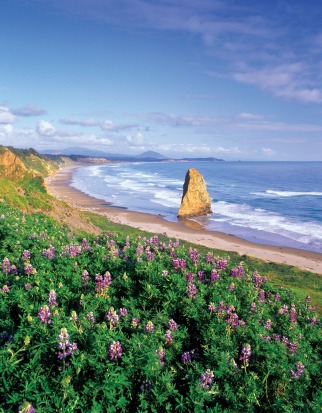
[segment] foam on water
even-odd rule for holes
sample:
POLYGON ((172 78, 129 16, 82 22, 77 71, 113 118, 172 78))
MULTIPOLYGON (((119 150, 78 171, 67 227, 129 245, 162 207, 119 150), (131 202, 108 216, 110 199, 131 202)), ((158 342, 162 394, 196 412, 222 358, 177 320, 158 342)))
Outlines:
POLYGON ((252 192, 251 194, 260 196, 275 197, 288 197, 307 196, 313 196, 322 197, 322 192, 313 192, 315 191, 309 192, 289 191, 282 191, 268 190, 264 192, 252 192))
POLYGON ((213 204, 212 210, 216 212, 209 217, 210 227, 215 227, 212 223, 221 222, 226 222, 233 226, 240 227, 244 227, 257 230, 263 232, 277 234, 303 244, 322 245, 322 225, 318 223, 314 223, 310 221, 301 221, 259 208, 253 208, 246 204, 236 204, 220 201, 213 204))

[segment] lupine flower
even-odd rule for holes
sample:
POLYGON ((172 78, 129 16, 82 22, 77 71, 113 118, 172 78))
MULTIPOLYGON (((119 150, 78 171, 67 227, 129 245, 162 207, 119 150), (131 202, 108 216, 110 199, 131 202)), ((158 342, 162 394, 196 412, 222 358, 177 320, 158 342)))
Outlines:
POLYGON ((29 402, 24 402, 20 407, 19 405, 19 409, 18 413, 36 413, 36 411, 33 407, 29 402))
POLYGON ((50 260, 52 260, 55 256, 56 250, 51 244, 48 249, 44 250, 43 249, 42 256, 46 257, 50 260))
POLYGON ((298 344, 295 342, 290 342, 288 345, 289 350, 291 354, 296 354, 298 350, 298 344))
POLYGON ((255 310, 256 312, 257 307, 256 302, 252 302, 251 306, 250 307, 250 311, 254 312, 255 310))
POLYGON ((166 340, 166 344, 171 344, 173 340, 172 333, 172 331, 171 330, 167 330, 165 336, 166 340))
POLYGON ((24 289, 27 290, 32 289, 32 285, 30 283, 26 283, 24 286, 24 289))
POLYGON ((142 381, 142 383, 140 387, 141 392, 144 393, 149 393, 151 391, 152 387, 152 382, 150 381, 142 381))
POLYGON ((189 283, 188 286, 188 292, 187 294, 189 298, 195 299, 198 291, 196 285, 193 283, 189 283))
POLYGON ((214 303, 211 302, 208 306, 208 311, 213 312, 217 310, 217 309, 214 304, 214 303))
POLYGON ((170 319, 168 323, 168 325, 170 329, 170 330, 174 330, 176 331, 178 330, 177 323, 172 319, 170 319))
POLYGON ((95 290, 97 295, 100 296, 106 297, 107 295, 108 290, 109 286, 112 282, 111 274, 107 271, 104 275, 104 277, 99 274, 98 273, 95 277, 95 290))
POLYGON ((245 272, 243 267, 244 266, 240 265, 236 268, 232 268, 230 271, 230 276, 234 278, 238 278, 237 277, 241 278, 243 277, 245 272))
POLYGON ((49 305, 50 306, 55 306, 57 305, 56 298, 56 294, 55 290, 51 290, 49 293, 48 297, 49 305))
POLYGON ((299 379, 300 377, 304 372, 305 367, 301 361, 300 361, 295 364, 295 366, 296 370, 294 372, 293 368, 290 372, 295 379, 299 379))
POLYGON ((218 270, 212 269, 210 275, 210 283, 212 283, 218 280, 219 279, 219 275, 217 271, 218 270))
POLYGON ((78 317, 76 311, 72 311, 71 314, 70 320, 72 320, 76 322, 77 320, 78 322, 78 317))
POLYGON ((162 272, 162 276, 167 276, 168 275, 168 271, 167 270, 163 270, 162 272))
POLYGON ((65 328, 61 328, 58 338, 58 347, 60 351, 58 353, 58 359, 61 360, 65 359, 69 356, 73 355, 74 353, 78 351, 77 344, 78 343, 70 343, 68 339, 69 339, 69 335, 67 329, 65 328))
POLYGON ((9 272, 11 275, 16 275, 18 274, 17 267, 14 265, 10 265, 9 272))
POLYGON ((229 315, 226 320, 226 323, 232 326, 233 327, 238 327, 239 325, 239 319, 237 314, 235 313, 233 313, 229 315))
POLYGON ((166 363, 164 361, 165 353, 162 347, 160 347, 160 348, 156 350, 156 354, 158 355, 160 362, 160 363, 162 366, 166 363))
POLYGON ((233 292, 235 291, 235 283, 231 283, 228 287, 228 291, 233 292))
POLYGON ((6 257, 5 257, 2 262, 2 268, 3 274, 7 275, 9 272, 10 264, 10 260, 6 257))
POLYGON ((318 317, 316 316, 312 316, 314 317, 310 318, 310 325, 312 326, 316 325, 318 321, 318 317))
POLYGON ((215 262, 215 260, 212 253, 211 252, 207 252, 205 259, 207 263, 209 263, 214 264, 215 262))
POLYGON ((260 288, 262 283, 262 278, 258 273, 256 270, 252 275, 252 278, 254 285, 255 288, 260 288))
POLYGON ((294 304, 292 304, 291 307, 289 314, 291 324, 292 323, 296 323, 297 319, 297 314, 296 309, 294 304))
POLYGON ((271 341, 271 337, 270 336, 266 336, 260 335, 260 338, 264 341, 268 342, 271 341))
POLYGON ((289 342, 289 339, 286 337, 282 337, 282 343, 287 346, 289 342))
POLYGON ((2 289, 0 290, 4 293, 9 294, 10 292, 10 290, 8 286, 7 285, 3 285, 2 289))
POLYGON ((138 318, 133 318, 131 324, 131 325, 133 328, 137 328, 139 323, 140 323, 140 319, 138 318))
POLYGON ((214 376, 213 372, 209 369, 208 369, 201 375, 200 380, 200 385, 202 388, 209 389, 210 386, 213 380, 214 376))
POLYGON ((27 264, 24 268, 24 271, 25 275, 34 274, 36 273, 36 271, 31 264, 27 264))
POLYGON ((145 331, 148 332, 153 332, 154 330, 154 326, 152 322, 153 321, 148 321, 148 322, 145 327, 145 331))
POLYGON ((51 319, 50 321, 51 313, 49 308, 46 304, 45 306, 41 307, 38 313, 38 317, 41 322, 47 325, 52 323, 51 319))
POLYGON ((110 329, 113 329, 116 325, 119 320, 119 317, 114 309, 114 307, 111 307, 106 317, 110 323, 110 329))
POLYGON ((272 321, 269 319, 268 319, 265 324, 264 328, 268 330, 270 330, 272 326, 272 321))
POLYGON ((197 276, 198 280, 203 283, 204 283, 205 279, 204 275, 204 271, 198 271, 197 276))
POLYGON ((88 285, 89 275, 88 271, 86 270, 84 270, 81 276, 82 280, 82 287, 86 289, 88 285))
POLYGON ((308 295, 305 300, 306 303, 309 303, 311 301, 311 297, 308 295))
POLYGON ((118 360, 116 359, 121 358, 122 354, 122 347, 119 341, 114 341, 112 342, 111 342, 109 350, 110 360, 113 361, 118 360))
POLYGON ((186 282, 188 283, 192 283, 194 279, 194 274, 192 272, 188 272, 186 275, 186 282))
POLYGON ((278 313, 279 314, 283 315, 284 314, 288 312, 288 306, 284 304, 279 310, 278 313))
POLYGON ((216 264, 216 267, 221 270, 225 270, 227 266, 228 262, 228 260, 224 259, 219 259, 216 264))
POLYGON ((92 248, 88 245, 88 241, 84 238, 82 240, 82 249, 85 250, 91 250, 92 248))
POLYGON ((92 326, 95 324, 95 318, 93 312, 89 312, 86 316, 86 317, 90 322, 92 326))
POLYGON ((186 269, 186 261, 183 259, 179 258, 175 258, 174 260, 173 258, 173 267, 176 269, 184 269, 182 270, 186 269))
POLYGON ((25 261, 29 260, 30 259, 30 255, 31 255, 29 250, 24 250, 22 255, 22 259, 25 261))
POLYGON ((243 363, 244 367, 248 366, 249 364, 250 357, 252 352, 251 353, 251 348, 250 344, 246 343, 242 348, 240 352, 239 360, 243 363))
POLYGON ((274 340, 279 341, 281 341, 281 338, 279 334, 275 334, 274 332, 273 336, 274 340))
POLYGON ((120 308, 119 311, 119 315, 123 317, 127 316, 128 314, 128 310, 125 308, 120 308))
POLYGON ((275 296, 275 301, 278 302, 279 302, 281 297, 279 293, 276 293, 275 296))
POLYGON ((190 247, 189 250, 189 256, 192 261, 192 262, 194 265, 198 262, 199 254, 197 250, 190 247))
POLYGON ((181 356, 181 360, 183 363, 187 363, 191 361, 191 353, 189 352, 184 352, 181 356))
POLYGON ((266 302, 265 301, 265 292, 264 290, 260 290, 258 294, 258 301, 262 303, 266 302))

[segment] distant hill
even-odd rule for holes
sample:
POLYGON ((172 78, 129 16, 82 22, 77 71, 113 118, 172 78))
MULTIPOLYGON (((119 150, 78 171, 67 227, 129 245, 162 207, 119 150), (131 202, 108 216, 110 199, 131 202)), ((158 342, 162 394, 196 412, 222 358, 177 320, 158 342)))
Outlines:
POLYGON ((168 158, 161 154, 157 152, 153 151, 146 151, 139 155, 135 156, 136 158, 141 159, 141 158, 146 159, 150 159, 148 158, 155 159, 164 160, 168 159, 168 158))
POLYGON ((170 158, 163 155, 157 152, 153 151, 146 151, 138 155, 134 155, 120 154, 110 153, 98 150, 94 150, 86 148, 76 147, 69 147, 59 150, 55 150, 49 149, 41 152, 44 154, 51 155, 59 155, 72 156, 76 161, 78 157, 104 158, 108 160, 115 161, 126 161, 131 162, 144 161, 148 162, 155 161, 166 161, 168 160, 175 161, 222 161, 224 160, 212 157, 208 157, 204 158, 202 157, 180 158, 170 158))

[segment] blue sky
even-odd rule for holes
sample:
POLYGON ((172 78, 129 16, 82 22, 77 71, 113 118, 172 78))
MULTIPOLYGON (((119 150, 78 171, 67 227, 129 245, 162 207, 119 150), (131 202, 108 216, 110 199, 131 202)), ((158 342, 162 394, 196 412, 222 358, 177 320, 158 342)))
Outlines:
POLYGON ((73 147, 86 147, 112 153, 138 154, 150 149, 171 157, 194 156, 212 156, 229 160, 322 160, 322 5, 312 0, 262 1, 236 0, 0 0, 0 144, 40 150, 73 147))

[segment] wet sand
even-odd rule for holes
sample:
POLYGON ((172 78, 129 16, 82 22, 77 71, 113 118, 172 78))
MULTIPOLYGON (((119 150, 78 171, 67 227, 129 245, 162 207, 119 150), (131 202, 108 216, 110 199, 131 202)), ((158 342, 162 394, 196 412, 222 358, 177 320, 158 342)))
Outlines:
POLYGON ((286 264, 317 273, 322 275, 322 254, 303 250, 284 247, 273 246, 253 243, 234 236, 217 232, 206 230, 194 221, 181 219, 176 222, 170 222, 165 220, 162 216, 131 211, 127 209, 116 207, 110 204, 105 201, 94 198, 70 186, 73 172, 78 166, 73 166, 60 169, 56 174, 46 179, 47 188, 49 193, 53 196, 79 209, 105 215, 110 220, 114 222, 127 225, 156 234, 164 234, 171 238, 176 238, 212 248, 221 250, 238 252, 241 255, 246 255, 258 258, 268 262, 274 262, 286 264))

